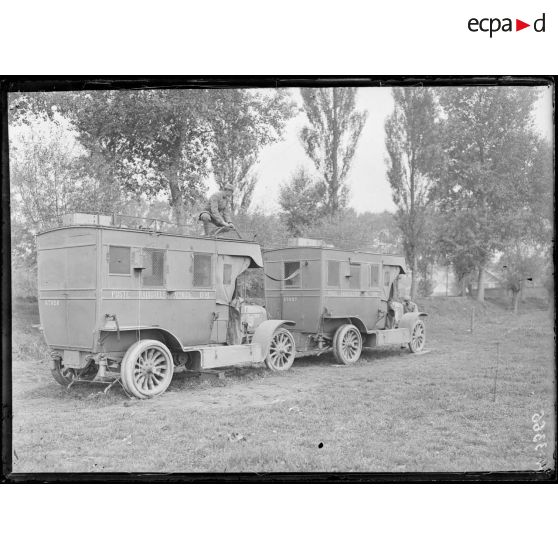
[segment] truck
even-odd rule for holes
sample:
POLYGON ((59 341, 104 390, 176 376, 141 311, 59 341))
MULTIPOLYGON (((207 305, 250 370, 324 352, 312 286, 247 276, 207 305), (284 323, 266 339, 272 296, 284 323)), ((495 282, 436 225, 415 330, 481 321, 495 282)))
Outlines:
POLYGON ((207 373, 227 367, 262 364, 274 371, 288 371, 297 357, 320 353, 332 349, 337 362, 347 365, 357 362, 363 349, 392 344, 406 344, 412 352, 423 351, 425 341, 424 312, 403 313, 395 300, 398 276, 405 273, 405 262, 402 256, 336 249, 321 245, 300 245, 264 250, 253 240, 201 235, 176 228, 167 228, 158 219, 125 221, 116 216, 75 214, 65 216, 37 235, 38 297, 41 327, 50 350, 51 372, 57 382, 66 387, 83 382, 107 384, 107 388, 119 382, 130 397, 145 399, 165 393, 176 370, 207 373), (239 280, 250 269, 264 269, 265 305, 250 303, 243 294, 239 280))
POLYGON ((38 298, 41 327, 51 352, 51 371, 55 380, 66 387, 77 382, 120 383, 131 397, 142 399, 158 396, 167 389, 176 369, 202 371, 237 365, 264 363, 272 370, 288 370, 294 361, 295 347, 293 336, 285 326, 294 325, 288 320, 267 318, 264 308, 242 302, 236 280, 246 269, 263 267, 260 245, 253 241, 164 231, 155 219, 145 224, 125 225, 114 216, 79 214, 71 214, 37 235, 38 283, 38 298))
POLYGON ((294 337, 297 351, 296 356, 315 354, 331 349, 337 362, 341 364, 352 364, 358 361, 364 348, 373 348, 385 345, 407 345, 412 353, 418 353, 424 349, 426 340, 425 312, 403 312, 403 305, 398 302, 398 281, 400 276, 406 274, 406 264, 403 256, 368 251, 344 250, 310 239, 293 239, 292 245, 264 251, 265 291, 267 316, 295 323, 289 329, 294 337))

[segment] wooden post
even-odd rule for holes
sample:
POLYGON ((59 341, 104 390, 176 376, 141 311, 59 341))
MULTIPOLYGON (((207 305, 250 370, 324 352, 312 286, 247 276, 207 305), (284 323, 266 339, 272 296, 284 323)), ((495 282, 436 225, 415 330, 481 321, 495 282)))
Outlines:
POLYGON ((493 402, 497 401, 496 400, 496 397, 497 381, 499 369, 499 347, 500 343, 498 341, 496 344, 497 359, 496 357, 496 369, 494 382, 493 395, 493 402))
POLYGON ((470 328, 470 332, 472 335, 474 331, 475 319, 475 307, 473 307, 471 315, 471 323, 470 328))

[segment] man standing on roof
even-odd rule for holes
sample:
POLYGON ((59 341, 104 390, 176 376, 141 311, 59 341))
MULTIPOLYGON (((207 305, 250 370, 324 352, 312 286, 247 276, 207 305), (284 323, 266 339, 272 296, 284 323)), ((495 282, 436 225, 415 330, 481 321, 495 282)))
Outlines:
POLYGON ((233 185, 225 185, 224 189, 217 192, 210 196, 203 211, 200 213, 199 220, 203 222, 205 236, 209 236, 210 232, 210 223, 219 228, 226 227, 227 230, 236 228, 230 218, 229 210, 231 202, 233 190, 233 185))

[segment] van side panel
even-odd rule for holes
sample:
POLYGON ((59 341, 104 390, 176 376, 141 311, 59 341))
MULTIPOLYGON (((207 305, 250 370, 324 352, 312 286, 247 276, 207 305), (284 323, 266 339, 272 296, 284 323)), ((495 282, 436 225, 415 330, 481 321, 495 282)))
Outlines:
POLYGON ((215 241, 208 239, 190 239, 152 234, 147 236, 145 232, 106 229, 102 231, 101 254, 102 285, 99 328, 103 328, 106 314, 115 315, 118 321, 119 328, 162 328, 176 336, 184 346, 200 345, 215 341, 224 342, 226 335, 226 326, 228 319, 228 306, 216 304, 215 277, 215 241), (134 252, 144 253, 148 250, 164 250, 164 268, 162 285, 144 285, 145 268, 136 267, 132 256, 129 273, 110 274, 110 246, 128 247, 134 252), (194 285, 194 253, 210 255, 212 259, 211 284, 203 287, 194 285))
POLYGON ((47 344, 53 348, 92 350, 94 342, 96 299, 96 263, 97 253, 95 232, 72 229, 65 229, 44 233, 37 238, 39 309, 41 322, 47 344))
POLYGON ((328 334, 344 320, 357 317, 368 330, 384 327, 390 286, 396 274, 405 270, 404 258, 400 256, 322 247, 297 246, 285 248, 271 249, 264 252, 265 270, 267 274, 279 278, 285 278, 285 262, 301 262, 301 283, 294 286, 287 285, 285 281, 273 281, 266 278, 266 303, 270 317, 295 321, 294 331, 312 333, 320 331, 320 316, 324 316, 323 328, 328 334), (390 269, 390 280, 388 286, 384 286, 383 269, 390 269), (372 282, 371 264, 376 267, 379 276, 372 282))

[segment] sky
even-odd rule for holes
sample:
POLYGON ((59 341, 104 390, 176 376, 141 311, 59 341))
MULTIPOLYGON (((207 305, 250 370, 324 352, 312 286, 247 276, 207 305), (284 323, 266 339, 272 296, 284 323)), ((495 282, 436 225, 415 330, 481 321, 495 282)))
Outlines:
MULTIPOLYGON (((350 194, 349 206, 360 212, 394 211, 395 209, 386 175, 384 132, 384 122, 393 109, 393 102, 390 88, 361 88, 357 98, 357 108, 368 110, 368 118, 360 139, 348 179, 350 194)), ((309 170, 314 171, 313 163, 306 155, 298 138, 298 133, 307 120, 302 112, 288 123, 283 141, 266 147, 262 150, 256 170, 258 177, 251 208, 261 210, 268 215, 279 212, 278 195, 281 183, 286 182, 299 165, 303 165, 309 170)), ((552 110, 552 88, 538 88, 542 91, 534 113, 536 127, 546 138, 552 138, 553 131, 552 110)), ((301 96, 295 88, 292 95, 301 105, 301 96)), ((216 187, 210 187, 210 192, 216 187)))

